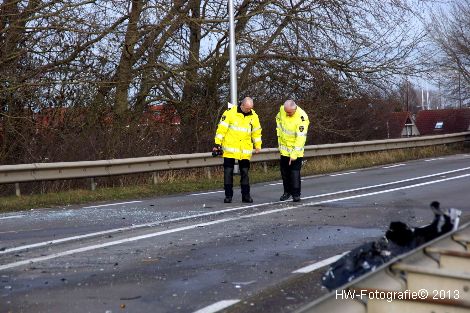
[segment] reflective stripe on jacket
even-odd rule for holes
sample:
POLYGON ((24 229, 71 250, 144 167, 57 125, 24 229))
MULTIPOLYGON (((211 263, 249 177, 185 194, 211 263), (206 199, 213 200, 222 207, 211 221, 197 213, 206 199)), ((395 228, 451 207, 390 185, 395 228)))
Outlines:
POLYGON ((307 114, 298 105, 295 113, 291 116, 287 116, 287 115, 282 104, 276 117, 278 144, 281 155, 289 157, 295 160, 299 157, 303 157, 304 153, 304 146, 306 141, 309 122, 307 114))
POLYGON ((223 150, 223 157, 232 158, 239 160, 251 158, 253 151, 253 147, 261 149, 262 142, 261 137, 261 127, 258 116, 253 109, 250 113, 244 114, 238 106, 235 106, 230 109, 227 109, 223 114, 218 125, 215 138, 215 144, 221 145, 223 150))

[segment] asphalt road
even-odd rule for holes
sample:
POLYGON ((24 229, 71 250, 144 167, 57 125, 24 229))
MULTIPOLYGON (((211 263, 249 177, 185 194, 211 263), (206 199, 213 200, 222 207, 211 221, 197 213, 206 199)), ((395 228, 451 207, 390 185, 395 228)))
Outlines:
POLYGON ((277 201, 282 193, 281 182, 252 185, 253 204, 242 204, 238 190, 232 204, 223 204, 223 191, 134 200, 123 203, 105 203, 83 206, 69 206, 57 209, 40 209, 0 215, 0 312, 196 312, 208 313, 223 309, 233 312, 288 312, 326 293, 319 280, 331 259, 363 243, 382 236, 391 221, 400 220, 414 226, 427 225, 433 218, 428 204, 435 199, 445 208, 455 207, 463 211, 462 223, 470 220, 470 155, 463 154, 442 158, 422 160, 326 175, 303 177, 301 203, 277 201))

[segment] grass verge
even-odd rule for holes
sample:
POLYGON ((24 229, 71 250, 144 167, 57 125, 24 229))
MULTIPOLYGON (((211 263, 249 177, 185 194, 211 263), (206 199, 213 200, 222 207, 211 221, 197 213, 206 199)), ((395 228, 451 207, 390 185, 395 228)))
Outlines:
MULTIPOLYGON (((169 171, 165 173, 160 173, 158 184, 145 183, 120 187, 108 187, 98 188, 94 191, 88 190, 73 190, 42 194, 24 195, 20 197, 13 196, 0 198, 0 212, 27 210, 34 208, 54 207, 75 204, 93 203, 103 201, 128 200, 180 193, 221 189, 223 184, 223 173, 222 168, 212 168, 210 179, 204 170, 191 170, 169 171)), ((302 176, 328 173, 400 162, 424 158, 435 157, 464 152, 462 144, 437 146, 358 154, 320 157, 307 160, 302 169, 302 176)), ((281 179, 277 162, 267 163, 267 171, 265 172, 262 164, 254 163, 250 171, 250 177, 251 183, 256 183, 277 180, 281 179)))

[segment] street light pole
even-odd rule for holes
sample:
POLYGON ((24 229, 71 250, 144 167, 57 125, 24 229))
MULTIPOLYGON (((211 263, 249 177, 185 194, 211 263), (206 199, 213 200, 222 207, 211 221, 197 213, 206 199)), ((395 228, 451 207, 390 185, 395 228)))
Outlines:
MULTIPOLYGON (((230 62, 229 60, 230 68, 230 102, 228 105, 229 108, 237 105, 237 86, 236 63, 236 55, 235 34, 234 11, 233 0, 228 0, 229 24, 229 54, 230 62)), ((239 167, 238 163, 234 165, 234 174, 240 174, 239 167)))
MULTIPOLYGON (((232 106, 237 104, 237 87, 236 64, 236 55, 235 34, 234 13, 233 0, 228 0, 229 24, 229 35, 230 43, 229 41, 230 73, 230 102, 232 106)), ((230 108, 230 103, 229 106, 230 108)))
POLYGON ((459 109, 463 108, 462 107, 462 103, 461 90, 461 74, 459 69, 458 74, 458 86, 459 102, 459 109))

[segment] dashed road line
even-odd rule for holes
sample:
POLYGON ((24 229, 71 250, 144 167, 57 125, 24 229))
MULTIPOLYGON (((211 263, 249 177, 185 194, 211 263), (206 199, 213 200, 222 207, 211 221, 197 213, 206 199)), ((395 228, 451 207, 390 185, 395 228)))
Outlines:
POLYGON ((25 215, 14 215, 16 216, 12 216, 0 217, 0 220, 8 219, 19 218, 23 217, 25 215))
POLYGON ((314 263, 305 267, 298 269, 292 272, 293 273, 309 273, 314 271, 318 269, 331 264, 335 262, 341 258, 343 256, 349 252, 350 251, 348 251, 341 254, 339 254, 323 260, 319 262, 314 263))
POLYGON ((141 200, 137 201, 132 201, 128 202, 114 203, 99 205, 95 205, 86 207, 82 207, 82 209, 96 208, 101 207, 113 206, 127 204, 141 203, 144 201, 140 201, 141 200))
POLYGON ((223 300, 210 305, 196 311, 193 313, 213 313, 218 312, 229 307, 230 306, 239 302, 240 302, 240 299, 234 299, 230 300, 223 300))
POLYGON ((195 193, 187 195, 188 196, 197 196, 210 194, 221 193, 225 191, 221 190, 219 191, 206 192, 200 193, 195 193))
POLYGON ((431 159, 427 159, 423 161, 426 162, 427 162, 439 160, 443 160, 446 158, 433 158, 431 159))
POLYGON ((328 175, 331 177, 340 176, 353 174, 358 173, 354 171, 352 172, 348 172, 344 173, 334 174, 328 175))
POLYGON ((382 167, 385 169, 393 168, 398 167, 404 166, 407 164, 398 164, 389 166, 382 167))

